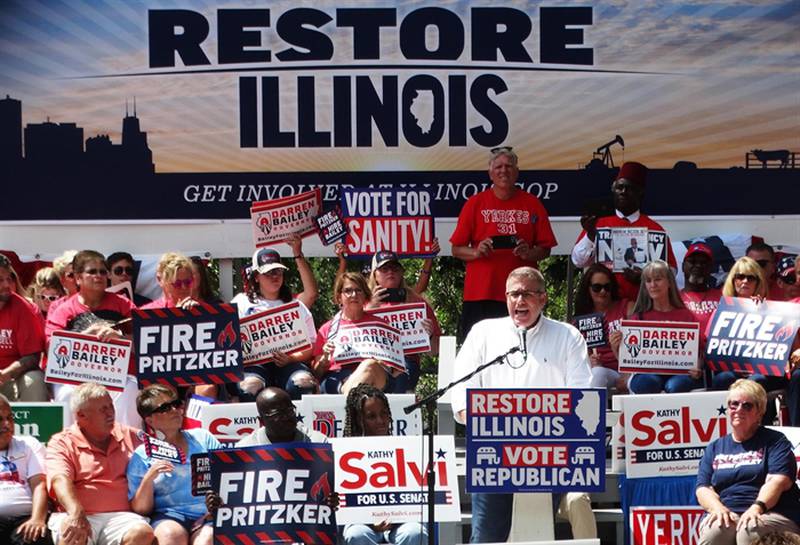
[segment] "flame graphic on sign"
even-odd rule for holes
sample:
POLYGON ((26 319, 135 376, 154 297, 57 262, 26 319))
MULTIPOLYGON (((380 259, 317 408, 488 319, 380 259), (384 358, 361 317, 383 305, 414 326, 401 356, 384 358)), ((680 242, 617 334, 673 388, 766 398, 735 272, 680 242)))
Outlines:
POLYGON ((232 322, 228 322, 228 323, 223 330, 218 336, 217 341, 217 345, 220 347, 228 347, 234 345, 237 337, 234 331, 232 322))

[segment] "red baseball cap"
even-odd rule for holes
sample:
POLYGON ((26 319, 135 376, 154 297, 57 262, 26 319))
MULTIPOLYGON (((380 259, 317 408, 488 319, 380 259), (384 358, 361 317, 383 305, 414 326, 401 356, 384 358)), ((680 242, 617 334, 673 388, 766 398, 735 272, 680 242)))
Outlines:
POLYGON ((701 242, 697 242, 690 245, 687 250, 685 257, 689 257, 691 255, 695 253, 701 253, 707 255, 713 262, 713 252, 711 248, 706 244, 701 242))

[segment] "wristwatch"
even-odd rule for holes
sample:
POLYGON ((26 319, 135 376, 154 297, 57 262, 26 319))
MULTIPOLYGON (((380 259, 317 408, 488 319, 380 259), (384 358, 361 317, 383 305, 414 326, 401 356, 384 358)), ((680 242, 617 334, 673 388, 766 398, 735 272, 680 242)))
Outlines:
POLYGON ((766 503, 762 501, 758 500, 757 500, 752 503, 757 506, 761 509, 762 513, 763 514, 767 512, 768 510, 766 503))

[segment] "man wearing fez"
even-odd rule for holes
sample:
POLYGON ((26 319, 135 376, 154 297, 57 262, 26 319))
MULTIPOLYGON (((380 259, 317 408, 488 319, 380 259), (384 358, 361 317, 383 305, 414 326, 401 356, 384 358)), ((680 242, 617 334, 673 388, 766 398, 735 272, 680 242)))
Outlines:
MULTIPOLYGON (((465 423, 467 401, 466 388, 589 388, 592 377, 585 340, 579 331, 571 325, 547 318, 541 313, 547 301, 544 278, 539 271, 531 267, 519 267, 510 273, 505 284, 507 317, 482 320, 471 329, 456 359, 454 377, 463 377, 478 367, 520 344, 519 331, 524 330, 526 355, 512 354, 508 362, 485 369, 466 382, 454 387, 452 393, 452 408, 457 421, 465 423)), ((470 541, 474 543, 503 542, 507 540, 512 520, 513 494, 495 494, 475 493, 472 497, 472 533, 470 541)), ((570 522, 574 539, 596 538, 596 525, 588 493, 565 493, 555 498, 554 505, 570 522)))
POLYGON ((39 441, 32 437, 26 436, 14 437, 14 415, 8 399, 0 393, 0 542, 15 545, 29 544, 36 545, 51 545, 52 541, 46 524, 47 516, 47 502, 45 456, 44 448, 39 441))
POLYGON ((550 249, 557 244, 546 210, 537 197, 516 186, 519 175, 518 158, 510 146, 492 149, 488 172, 493 186, 469 198, 459 214, 457 225, 450 239, 453 255, 466 263, 462 314, 459 321, 458 338, 462 341, 473 325, 482 319, 502 316, 506 313, 503 286, 508 275, 515 268, 526 265, 536 267, 539 261, 550 255, 550 249))
POLYGON ((74 390, 70 402, 76 423, 51 438, 47 449, 47 471, 50 494, 57 504, 58 512, 51 516, 48 524, 57 545, 151 545, 154 539, 153 531, 145 518, 130 511, 126 470, 128 462, 137 446, 141 443, 138 430, 116 422, 114 405, 105 387, 95 383, 84 383, 74 390))
MULTIPOLYGON (((582 268, 595 262, 595 245, 598 229, 603 228, 627 227, 631 228, 644 227, 651 231, 665 232, 663 227, 640 211, 641 203, 643 199, 648 168, 640 163, 628 162, 623 164, 611 188, 616 215, 603 217, 588 215, 581 218, 582 231, 573 249, 571 257, 574 264, 582 268)), ((638 293, 641 276, 641 269, 637 267, 628 267, 621 273, 615 273, 620 289, 620 295, 623 299, 636 300, 638 293)), ((669 242, 669 238, 665 237, 667 260, 673 271, 677 270, 676 261, 669 242)), ((657 256, 650 256, 651 261, 657 256)))

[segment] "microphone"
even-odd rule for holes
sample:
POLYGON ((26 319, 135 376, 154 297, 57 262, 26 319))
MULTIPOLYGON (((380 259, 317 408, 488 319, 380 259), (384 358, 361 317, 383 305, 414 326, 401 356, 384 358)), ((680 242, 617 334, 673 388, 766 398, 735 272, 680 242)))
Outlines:
POLYGON ((527 329, 523 327, 518 327, 516 330, 519 340, 519 346, 518 348, 521 353, 524 354, 525 358, 527 357, 527 352, 526 339, 527 329))

